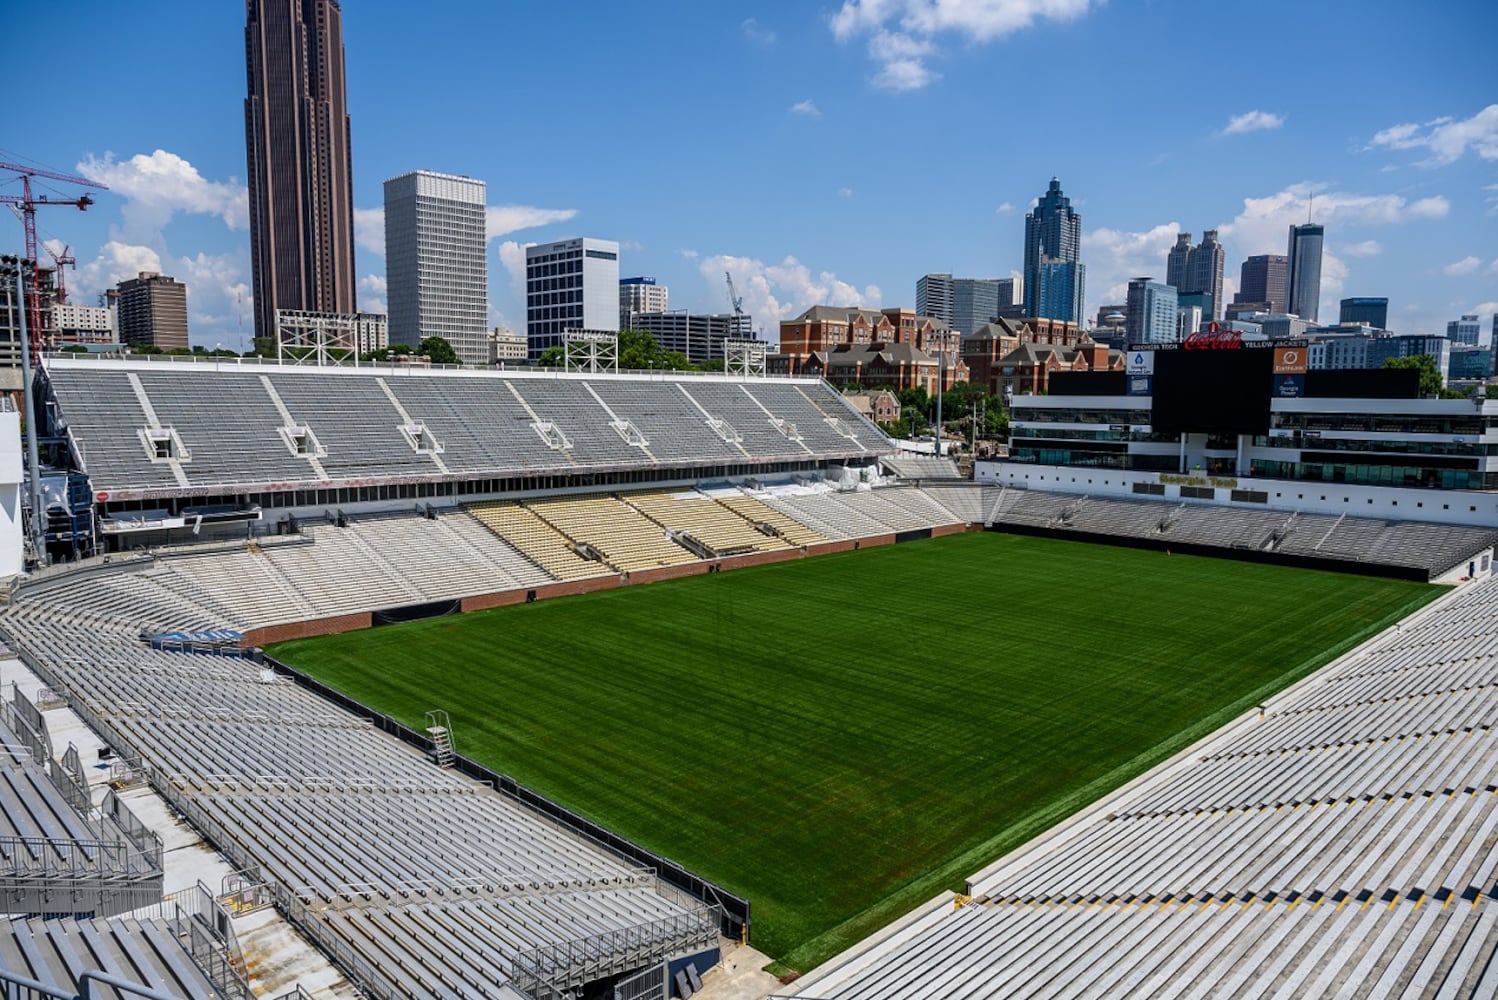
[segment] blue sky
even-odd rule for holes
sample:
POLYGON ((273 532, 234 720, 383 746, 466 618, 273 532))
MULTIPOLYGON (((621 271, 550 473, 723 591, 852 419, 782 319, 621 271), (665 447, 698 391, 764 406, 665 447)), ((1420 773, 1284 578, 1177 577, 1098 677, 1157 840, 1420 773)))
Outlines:
MULTIPOLYGON (((544 4, 343 0, 362 304, 383 303, 382 180, 418 167, 486 179, 490 209, 490 299, 493 322, 524 327, 514 270, 524 244, 583 234, 622 242, 621 274, 651 274, 670 286, 672 306, 725 312, 724 269, 731 270, 761 330, 815 303, 913 306, 916 278, 929 271, 1001 277, 1020 266, 1024 213, 1055 174, 1082 213, 1090 316, 1136 274, 1160 276, 1176 230, 1222 229, 1231 290, 1244 255, 1285 251, 1287 224, 1304 219, 1309 196, 1327 231, 1322 317, 1345 295, 1388 295, 1395 330, 1434 333, 1462 312, 1498 312, 1498 73, 1490 50, 1498 32, 1498 3, 1447 3, 1020 0, 849 0, 848 4, 691 2, 544 4)), ((19 113, 12 93, 0 153, 110 182, 88 214, 58 208, 38 213, 43 236, 70 244, 80 266, 68 281, 84 296, 148 266, 187 281, 193 342, 243 347, 251 322, 245 205, 243 4, 226 0, 85 0, 8 6, 8 76, 36 83, 35 98, 19 113)), ((0 219, 6 252, 21 248, 21 223, 0 219)))

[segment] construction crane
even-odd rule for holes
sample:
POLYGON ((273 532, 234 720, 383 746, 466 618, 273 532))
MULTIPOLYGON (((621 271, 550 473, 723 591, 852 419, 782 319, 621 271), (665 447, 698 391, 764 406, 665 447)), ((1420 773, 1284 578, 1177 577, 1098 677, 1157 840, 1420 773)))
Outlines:
POLYGON ((50 246, 43 244, 49 255, 53 260, 56 268, 54 285, 57 303, 62 304, 67 304, 67 293, 65 283, 65 267, 71 267, 76 268, 76 257, 71 254, 69 245, 64 245, 61 252, 54 251, 50 246))
POLYGON ((86 193, 75 199, 50 198, 45 194, 33 197, 31 182, 33 177, 107 190, 107 185, 85 178, 13 163, 0 162, 0 168, 20 175, 22 186, 21 196, 0 194, 0 203, 20 206, 25 231, 26 259, 32 262, 31 288, 27 298, 30 346, 33 358, 39 356, 42 339, 39 249, 36 228, 35 212, 38 206, 71 206, 85 211, 93 202, 93 198, 86 193))
POLYGON ((742 296, 737 295, 731 273, 725 270, 725 275, 729 299, 736 319, 735 327, 736 335, 741 336, 745 335, 743 328, 744 313, 742 296))

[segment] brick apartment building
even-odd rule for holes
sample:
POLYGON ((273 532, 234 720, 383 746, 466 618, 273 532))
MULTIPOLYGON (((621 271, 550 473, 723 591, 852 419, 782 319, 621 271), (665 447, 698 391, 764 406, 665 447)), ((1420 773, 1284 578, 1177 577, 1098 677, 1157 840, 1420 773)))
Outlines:
MULTIPOLYGON (((1048 372, 1052 370, 1092 370, 1087 367, 1078 367, 1078 351, 1086 352, 1096 346, 1075 323, 1049 318, 999 319, 981 327, 962 341, 962 358, 970 370, 972 384, 986 386, 990 393, 998 394, 1015 380, 1033 384, 1038 377, 1043 385, 1048 383, 1048 372), (1048 350, 1024 351, 1028 346, 1048 350)), ((1107 363, 1108 368, 1123 368, 1123 353, 1112 352, 1107 363)), ((1090 365, 1096 356, 1088 353, 1081 365, 1090 365)))
POLYGON ((851 307, 813 306, 794 319, 780 323, 780 351, 767 359, 767 370, 778 374, 819 374, 835 385, 894 386, 897 390, 922 386, 929 392, 936 392, 940 372, 944 390, 968 378, 968 368, 959 354, 960 335, 941 320, 916 314, 913 310, 898 307, 880 310, 851 307), (938 351, 945 355, 945 362, 938 358, 938 351))

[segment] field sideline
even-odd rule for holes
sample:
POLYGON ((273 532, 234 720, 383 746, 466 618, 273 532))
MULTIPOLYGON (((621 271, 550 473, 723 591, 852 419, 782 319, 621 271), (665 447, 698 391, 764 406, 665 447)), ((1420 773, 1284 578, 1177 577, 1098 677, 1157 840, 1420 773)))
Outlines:
POLYGON ((1422 584, 984 532, 948 537, 281 644, 269 653, 420 729, 429 707, 451 712, 457 749, 752 900, 754 943, 790 970, 810 968, 1098 796, 1128 780, 1442 592, 1422 584))

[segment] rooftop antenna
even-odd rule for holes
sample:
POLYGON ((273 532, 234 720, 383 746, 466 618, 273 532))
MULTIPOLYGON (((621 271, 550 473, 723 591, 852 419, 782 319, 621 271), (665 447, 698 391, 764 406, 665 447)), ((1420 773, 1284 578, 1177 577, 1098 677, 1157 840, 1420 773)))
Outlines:
POLYGON ((1312 214, 1312 210, 1314 202, 1314 190, 1309 195, 1308 201, 1307 218, 1307 224, 1311 224, 1312 214))

